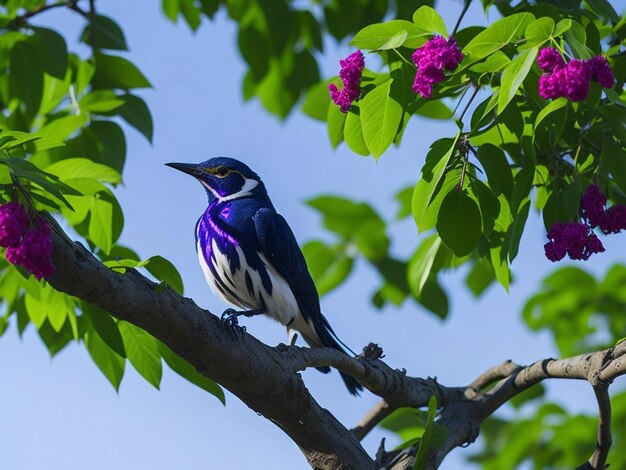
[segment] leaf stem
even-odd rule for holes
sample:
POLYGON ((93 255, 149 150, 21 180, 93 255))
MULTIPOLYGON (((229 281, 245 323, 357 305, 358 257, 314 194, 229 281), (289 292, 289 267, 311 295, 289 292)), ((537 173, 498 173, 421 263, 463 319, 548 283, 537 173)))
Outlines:
POLYGON ((456 33, 460 25, 463 18, 468 10, 469 7, 472 1, 473 0, 465 0, 463 9, 460 14, 454 27, 451 37, 453 37, 456 33))
POLYGON ((475 89, 473 93, 469 99, 459 118, 459 120, 463 125, 463 119, 471 104, 476 97, 481 87, 477 85, 474 85, 475 89))

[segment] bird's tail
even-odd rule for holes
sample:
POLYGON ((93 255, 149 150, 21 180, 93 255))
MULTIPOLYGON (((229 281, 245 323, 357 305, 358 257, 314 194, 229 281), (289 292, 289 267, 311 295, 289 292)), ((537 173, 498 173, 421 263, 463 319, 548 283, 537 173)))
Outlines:
MULTIPOLYGON (((357 355, 339 339, 324 316, 322 314, 320 326, 315 325, 314 330, 320 342, 316 341, 317 338, 311 338, 307 335, 303 334, 305 340, 312 346, 323 346, 332 348, 352 356, 357 355)), ((359 395, 359 392, 363 390, 363 386, 353 377, 340 371, 340 374, 347 388, 352 395, 359 395)), ((326 373, 330 371, 330 367, 320 367, 316 368, 321 372, 326 373)))

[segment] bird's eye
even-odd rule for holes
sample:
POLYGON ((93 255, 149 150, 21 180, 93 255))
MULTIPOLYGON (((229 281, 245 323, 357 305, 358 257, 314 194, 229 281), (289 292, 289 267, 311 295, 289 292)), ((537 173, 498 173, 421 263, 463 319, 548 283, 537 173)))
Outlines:
POLYGON ((229 174, 230 172, 226 167, 222 166, 218 167, 217 167, 215 171, 215 175, 221 178, 223 178, 229 174))

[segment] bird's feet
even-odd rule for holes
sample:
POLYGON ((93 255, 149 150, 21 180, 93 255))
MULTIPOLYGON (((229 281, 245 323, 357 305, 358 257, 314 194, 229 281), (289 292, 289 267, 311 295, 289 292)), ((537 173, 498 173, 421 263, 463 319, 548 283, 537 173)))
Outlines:
POLYGON ((244 313, 243 312, 239 312, 231 308, 224 310, 221 316, 221 320, 225 328, 232 333, 238 335, 243 335, 246 331, 245 326, 240 326, 238 322, 238 316, 244 313))

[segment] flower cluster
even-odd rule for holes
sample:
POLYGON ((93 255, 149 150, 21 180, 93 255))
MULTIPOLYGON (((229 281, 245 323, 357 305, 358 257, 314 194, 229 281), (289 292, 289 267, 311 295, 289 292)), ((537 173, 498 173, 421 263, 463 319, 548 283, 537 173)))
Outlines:
POLYGON ((587 98, 592 80, 599 82, 604 88, 611 88, 614 84, 615 79, 612 70, 605 57, 597 56, 586 61, 574 59, 566 64, 560 52, 553 48, 544 48, 539 53, 537 61, 540 68, 544 73, 539 80, 539 95, 545 99, 552 99, 564 97, 571 101, 581 101, 587 98))
POLYGON ((606 210, 607 198, 596 185, 590 185, 581 199, 580 214, 582 221, 569 223, 554 223, 548 232, 547 236, 550 241, 544 245, 546 257, 553 262, 563 259, 566 255, 575 260, 587 260, 591 254, 605 251, 601 242, 593 232, 593 228, 599 227, 604 234, 618 233, 622 230, 626 230, 626 205, 615 205, 606 210))
POLYGON ((618 233, 622 230, 626 230, 626 206, 622 205, 615 205, 606 210, 607 197, 602 193, 597 185, 590 185, 587 189, 581 200, 581 216, 586 219, 592 228, 599 227, 604 234, 618 233))
POLYGON ((47 278, 53 274, 55 269, 51 259, 52 250, 51 229, 43 220, 39 220, 35 226, 31 226, 29 216, 21 204, 14 202, 0 205, 0 246, 6 247, 6 259, 13 264, 21 265, 38 279, 47 278))
POLYGON ((414 52, 412 56, 413 61, 417 67, 417 71, 412 89, 416 93, 420 94, 423 98, 429 98, 432 93, 432 89, 433 85, 443 81, 445 77, 444 69, 450 71, 454 71, 462 61, 464 56, 456 42, 452 37, 448 40, 440 36, 435 36, 414 52))
POLYGON ((548 232, 547 236, 550 241, 544 245, 545 254, 548 259, 553 262, 558 261, 564 258, 567 253, 572 260, 586 260, 594 253, 604 252, 605 250, 601 242, 598 238, 592 231, 590 226, 582 222, 575 222, 571 223, 554 223, 548 232))
POLYGON ((340 106, 341 112, 347 113, 353 101, 357 100, 361 94, 360 86, 360 82, 364 65, 364 57, 361 51, 358 50, 344 59, 340 61, 341 68, 339 76, 343 83, 343 87, 340 92, 336 85, 332 83, 328 85, 331 98, 336 105, 340 106))

